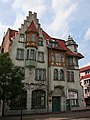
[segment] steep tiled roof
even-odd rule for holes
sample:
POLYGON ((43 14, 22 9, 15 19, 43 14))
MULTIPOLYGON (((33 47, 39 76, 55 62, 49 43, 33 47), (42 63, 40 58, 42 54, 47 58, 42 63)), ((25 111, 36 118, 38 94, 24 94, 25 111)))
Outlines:
POLYGON ((90 70, 90 65, 88 66, 87 66, 80 68, 80 72, 84 72, 85 71, 90 70))
POLYGON ((65 44, 65 41, 60 39, 52 38, 53 39, 57 41, 58 43, 58 49, 63 50, 67 50, 67 48, 65 44))
POLYGON ((90 78, 90 74, 86 74, 88 75, 82 76, 80 80, 88 78, 90 78))
POLYGON ((45 39, 51 40, 51 37, 44 31, 42 31, 43 35, 45 39))
POLYGON ((36 26, 35 25, 33 21, 32 21, 30 25, 27 30, 28 31, 37 32, 36 26))
POLYGON ((10 37, 15 38, 15 37, 18 32, 18 31, 10 29, 10 37))
POLYGON ((82 54, 78 53, 77 54, 72 52, 68 47, 68 50, 66 52, 67 56, 75 56, 79 58, 83 58, 84 56, 82 54))

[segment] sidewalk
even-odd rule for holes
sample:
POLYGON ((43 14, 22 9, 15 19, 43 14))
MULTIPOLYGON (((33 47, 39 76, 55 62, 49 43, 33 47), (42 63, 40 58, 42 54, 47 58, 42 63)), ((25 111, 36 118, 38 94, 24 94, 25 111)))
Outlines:
MULTIPOLYGON (((24 115, 22 116, 22 120, 72 120, 72 118, 89 118, 90 120, 90 109, 86 109, 88 110, 84 110, 72 111, 64 112, 52 113, 38 114, 32 114, 24 115)), ((4 118, 0 117, 0 120, 20 120, 21 116, 19 115, 15 115, 17 116, 5 116, 4 118)))

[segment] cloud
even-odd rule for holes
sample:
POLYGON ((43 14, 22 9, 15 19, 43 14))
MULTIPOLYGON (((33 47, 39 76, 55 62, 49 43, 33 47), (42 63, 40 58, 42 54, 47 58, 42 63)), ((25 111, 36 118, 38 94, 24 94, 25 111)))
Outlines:
POLYGON ((16 9, 17 14, 19 9, 20 13, 21 12, 27 13, 27 11, 31 11, 39 13, 38 14, 40 18, 41 16, 45 10, 46 8, 43 0, 27 0, 25 3, 25 0, 15 0, 13 4, 12 3, 12 7, 15 11, 16 9))
POLYGON ((0 2, 4 3, 9 2, 9 0, 0 0, 0 2))
POLYGON ((90 38, 90 28, 88 28, 85 34, 85 40, 89 40, 90 38))
POLYGON ((6 32, 9 27, 10 26, 3 25, 0 21, 0 30, 1 28, 0 33, 0 46, 2 41, 3 40, 4 32, 6 32))
POLYGON ((52 8, 54 12, 54 16, 52 18, 51 24, 49 26, 48 31, 52 33, 52 34, 56 36, 60 35, 60 37, 62 37, 66 38, 66 36, 69 32, 69 24, 72 19, 72 17, 77 8, 78 3, 77 2, 73 2, 70 0, 62 0, 64 1, 60 0, 52 0, 52 8))

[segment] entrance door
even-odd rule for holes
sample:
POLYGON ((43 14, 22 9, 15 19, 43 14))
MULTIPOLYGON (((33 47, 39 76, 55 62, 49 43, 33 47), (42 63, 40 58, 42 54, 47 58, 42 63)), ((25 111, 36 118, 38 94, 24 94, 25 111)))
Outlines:
POLYGON ((69 111, 70 111, 70 99, 67 99, 66 102, 66 110, 69 111))
POLYGON ((52 112, 59 112, 61 107, 61 100, 60 96, 53 96, 52 99, 52 112))

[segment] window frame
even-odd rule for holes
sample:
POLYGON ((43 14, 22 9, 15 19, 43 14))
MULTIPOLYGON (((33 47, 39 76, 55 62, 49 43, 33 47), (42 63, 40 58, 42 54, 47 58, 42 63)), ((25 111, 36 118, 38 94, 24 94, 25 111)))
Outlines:
POLYGON ((31 102, 32 109, 45 109, 46 103, 46 91, 42 90, 37 89, 39 90, 33 90, 32 93, 32 104, 31 102), (42 100, 43 100, 43 106, 42 104, 42 100), (41 96, 41 94, 42 94, 42 95, 41 96), (42 99, 42 98, 43 98, 43 99, 42 99))
POLYGON ((44 59, 44 52, 40 51, 38 51, 38 62, 44 63, 45 62, 44 59), (40 56, 40 54, 41 54, 41 55, 40 56), (42 60, 41 61, 41 59, 42 59, 42 60))
POLYGON ((58 69, 54 69, 53 73, 54 71, 54 78, 53 76, 54 80, 59 80, 58 77, 59 79, 58 73, 58 69))
POLYGON ((22 48, 17 48, 16 55, 16 60, 24 60, 24 49, 22 48))
POLYGON ((36 81, 45 81, 46 80, 46 69, 37 68, 35 72, 35 79, 36 81), (40 76, 41 75, 41 76, 40 76), (43 76, 43 77, 42 76, 43 76), (42 77, 42 78, 41 78, 42 77))

